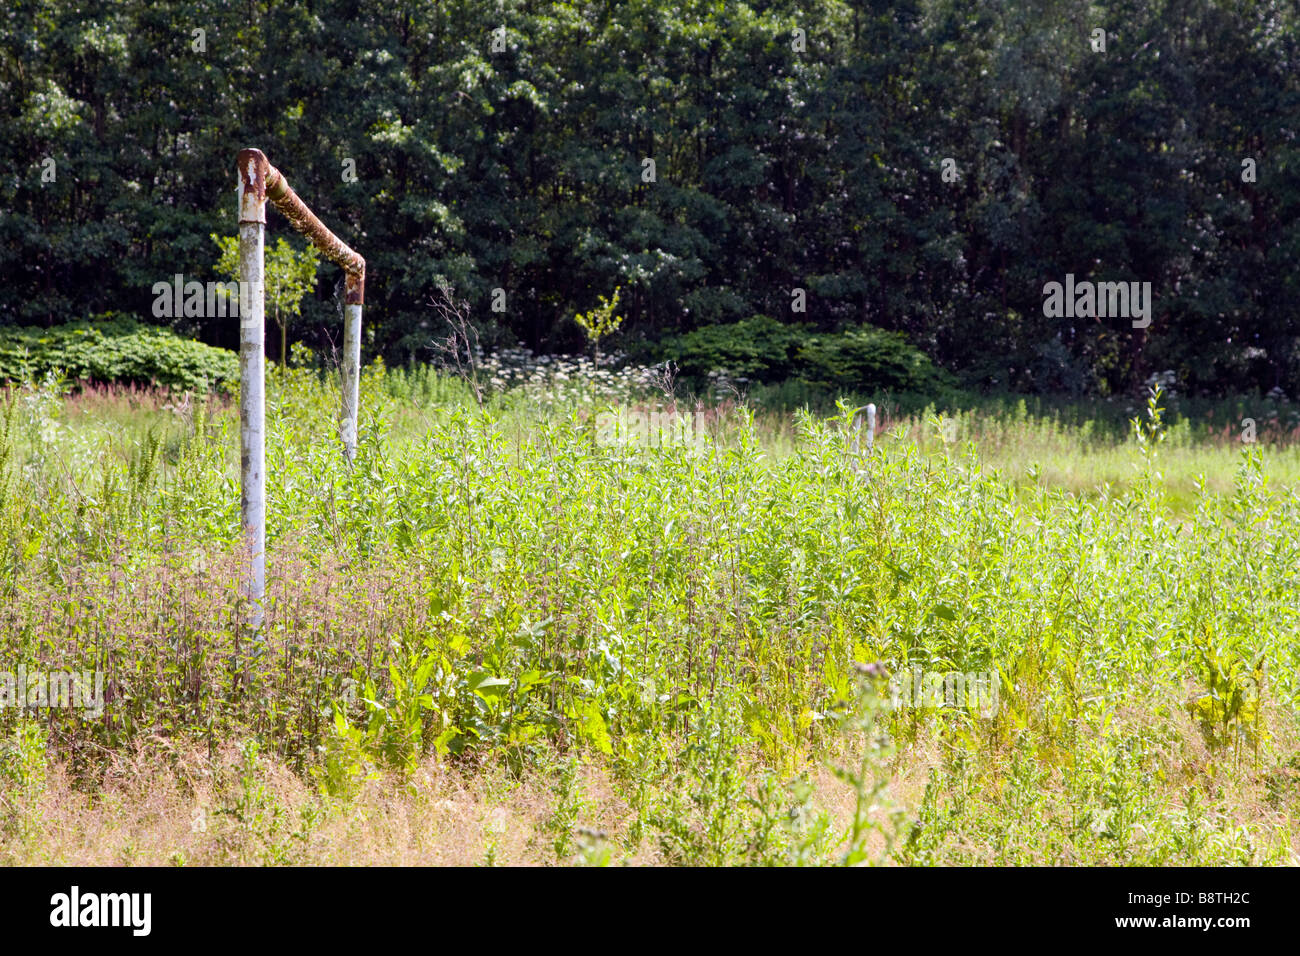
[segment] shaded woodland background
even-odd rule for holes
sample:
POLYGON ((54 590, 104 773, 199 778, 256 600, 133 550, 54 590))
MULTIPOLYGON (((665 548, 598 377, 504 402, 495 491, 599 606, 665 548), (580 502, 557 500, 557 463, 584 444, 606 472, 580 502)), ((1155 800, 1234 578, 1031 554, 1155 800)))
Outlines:
MULTIPOLYGON (((9 2, 0 19, 0 325, 55 325, 115 309, 151 321, 152 285, 173 275, 218 280, 213 234, 235 233, 234 153, 243 146, 260 146, 319 215, 368 259, 366 352, 394 363, 432 360, 439 321, 427 303, 443 280, 469 302, 486 344, 577 352, 584 338, 570 318, 619 285, 625 324, 611 346, 645 359, 667 355, 683 333, 764 316, 814 332, 896 330, 965 387, 1104 396, 1129 390, 1167 368, 1190 393, 1214 395, 1300 386, 1300 16, 1294 3, 1195 0, 831 2, 380 2, 9 2), (1121 320, 1055 320, 1042 316, 1042 286, 1073 272, 1079 279, 1152 281, 1156 318, 1145 332, 1121 320), (791 314, 791 289, 807 290, 807 313, 791 314), (1107 51, 1092 51, 1090 32, 1107 29, 1107 51), (492 289, 505 289, 507 312, 491 311, 492 289), (956 160, 957 182, 942 181, 942 159, 956 160), (1242 182, 1242 160, 1256 161, 1257 182, 1242 182), (655 159, 657 182, 642 182, 644 158, 655 159), (493 31, 504 26, 504 51, 492 52, 493 31), (41 182, 51 157, 58 177, 41 182)), ((339 334, 333 298, 337 270, 328 265, 291 338, 320 349, 339 334)), ((236 346, 235 321, 177 318, 172 327, 216 346, 236 346)), ((292 232, 272 211, 268 240, 292 232)))

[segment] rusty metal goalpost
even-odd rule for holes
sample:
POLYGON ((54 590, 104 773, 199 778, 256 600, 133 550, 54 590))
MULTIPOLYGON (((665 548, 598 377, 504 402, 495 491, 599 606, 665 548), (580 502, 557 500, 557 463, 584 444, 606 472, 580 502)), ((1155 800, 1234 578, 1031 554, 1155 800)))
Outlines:
POLYGON ((322 224, 259 149, 241 149, 237 157, 240 283, 241 293, 240 323, 241 521, 250 558, 246 592, 253 606, 251 625, 260 632, 264 619, 265 583, 265 310, 263 258, 267 199, 330 260, 346 272, 340 430, 345 457, 352 462, 356 452, 360 365, 360 340, 366 261, 322 224))

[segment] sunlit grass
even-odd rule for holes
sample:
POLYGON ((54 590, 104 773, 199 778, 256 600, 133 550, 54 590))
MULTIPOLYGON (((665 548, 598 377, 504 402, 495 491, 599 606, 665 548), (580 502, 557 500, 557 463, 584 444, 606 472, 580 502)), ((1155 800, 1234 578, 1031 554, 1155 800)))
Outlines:
POLYGON ((363 378, 361 444, 354 466, 343 462, 335 431, 337 383, 300 369, 270 378, 268 621, 262 642, 249 632, 240 576, 237 410, 232 400, 99 390, 66 397, 50 384, 13 390, 0 413, 0 659, 30 667, 104 670, 110 695, 103 719, 42 710, 39 722, 0 709, 0 860, 73 862, 91 849, 58 836, 79 819, 75 791, 146 800, 123 761, 139 761, 168 793, 156 833, 121 850, 135 862, 325 862, 342 858, 409 860, 399 849, 346 854, 337 841, 364 831, 381 843, 401 828, 347 828, 350 807, 432 820, 450 780, 479 791, 487 779, 527 782, 487 800, 510 823, 456 830, 457 859, 669 863, 1202 863, 1294 861, 1297 837, 1297 572, 1296 448, 1219 440, 1139 412, 1136 434, 1007 412, 902 415, 885 406, 873 456, 849 454, 844 417, 755 411, 734 402, 708 410, 708 439, 700 448, 599 447, 589 403, 673 404, 651 379, 614 382, 588 371, 483 392, 433 371, 371 368, 363 378), (917 667, 933 673, 996 672, 1002 687, 995 710, 888 708, 889 679, 917 667), (186 800, 221 810, 208 830, 184 830, 175 818, 186 800))

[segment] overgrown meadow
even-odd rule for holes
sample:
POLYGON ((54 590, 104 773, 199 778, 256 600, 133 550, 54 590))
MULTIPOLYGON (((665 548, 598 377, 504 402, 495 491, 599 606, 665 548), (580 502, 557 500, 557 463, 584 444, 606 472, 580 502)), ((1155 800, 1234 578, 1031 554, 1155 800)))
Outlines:
POLYGON ((1297 862, 1300 762, 1297 725, 1300 525, 1294 446, 1207 440, 1166 421, 1157 395, 1122 439, 1030 415, 885 413, 873 452, 853 451, 850 405, 835 414, 757 412, 739 396, 704 406, 701 441, 658 448, 597 442, 596 414, 614 404, 697 410, 655 375, 556 362, 527 372, 484 368, 481 403, 470 383, 432 370, 365 370, 359 455, 349 466, 337 446, 337 380, 295 367, 269 375, 268 617, 257 635, 241 594, 237 408, 230 398, 88 388, 72 394, 52 380, 9 388, 0 405, 0 669, 103 671, 105 710, 97 719, 71 709, 0 709, 0 863, 45 863, 1280 864, 1297 862), (996 705, 898 703, 895 687, 915 672, 996 675, 996 705))

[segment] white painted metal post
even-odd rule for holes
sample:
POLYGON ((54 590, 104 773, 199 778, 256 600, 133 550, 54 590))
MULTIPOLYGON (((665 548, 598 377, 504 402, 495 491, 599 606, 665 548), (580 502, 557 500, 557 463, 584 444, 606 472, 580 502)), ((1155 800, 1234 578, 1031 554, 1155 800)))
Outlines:
POLYGON ((857 473, 860 478, 865 478, 867 471, 866 459, 870 458, 874 445, 874 436, 876 425, 876 406, 872 404, 858 407, 854 410, 852 423, 853 435, 850 448, 851 454, 851 465, 857 473), (861 451, 861 439, 863 432, 863 413, 865 413, 866 429, 866 452, 865 457, 861 451))
POLYGON ((357 445, 358 426, 361 322, 362 318, 362 303, 344 305, 345 323, 343 345, 341 432, 345 455, 350 462, 354 459, 357 445))
POLYGON ((853 422, 854 430, 851 448, 852 453, 856 456, 860 454, 860 441, 863 429, 863 420, 860 413, 865 412, 866 423, 867 455, 871 454, 874 444, 874 434, 876 426, 876 407, 873 403, 855 409, 853 422))
POLYGON ((243 150, 238 156, 239 188, 240 341, 241 489, 241 520, 250 563, 245 592, 252 604, 251 625, 259 633, 264 620, 265 580, 265 439, 264 289, 263 256, 264 251, 266 159, 256 150, 243 150))

